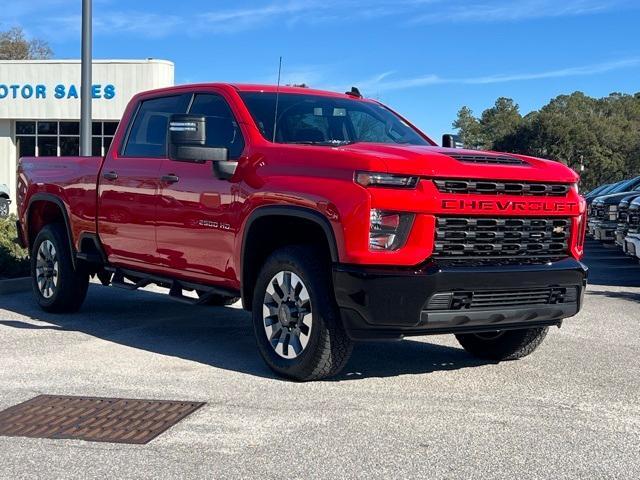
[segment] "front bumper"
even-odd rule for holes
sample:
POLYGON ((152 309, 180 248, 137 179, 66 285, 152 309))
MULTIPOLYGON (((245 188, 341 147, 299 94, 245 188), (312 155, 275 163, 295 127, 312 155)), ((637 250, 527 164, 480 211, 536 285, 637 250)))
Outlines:
POLYGON ((614 233, 615 237, 615 241, 616 245, 620 246, 624 251, 625 247, 625 239, 628 233, 626 225, 620 225, 619 223, 618 227, 614 233))
POLYGON ((640 258, 640 235, 636 234, 630 234, 626 236, 624 250, 627 254, 631 256, 640 258))
POLYGON ((615 241, 615 232, 618 227, 617 222, 609 221, 601 221, 594 225, 593 237, 597 240, 608 242, 615 241))
POLYGON ((334 268, 334 285, 336 298, 346 330, 353 340, 397 339, 407 336, 449 333, 464 333, 524 328, 547 325, 559 325, 563 319, 575 315, 580 310, 586 285, 587 267, 572 258, 544 265, 460 266, 439 266, 434 263, 415 269, 393 269, 340 265, 334 268), (540 304, 539 294, 546 289, 552 292, 549 304, 540 304), (435 299, 453 295, 450 305, 438 305, 435 299), (483 307, 494 294, 503 299, 500 305, 493 304, 483 307), (553 297, 558 291, 571 292, 566 301, 553 297), (455 304, 457 298, 469 298, 462 308, 455 304), (529 304, 521 299, 535 297, 536 301, 529 304), (508 300, 512 296, 518 296, 519 301, 508 300), (477 297, 482 299, 474 303, 470 302, 477 297))

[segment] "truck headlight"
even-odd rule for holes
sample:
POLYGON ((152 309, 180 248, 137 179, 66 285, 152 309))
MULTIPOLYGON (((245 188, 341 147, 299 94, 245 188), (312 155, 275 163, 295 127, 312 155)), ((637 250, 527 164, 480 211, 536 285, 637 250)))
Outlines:
POLYGON ((416 187, 419 180, 419 176, 401 175, 385 173, 361 172, 356 172, 354 178, 355 182, 365 187, 372 186, 386 187, 403 188, 411 189, 416 187))
POLYGON ((370 223, 369 246, 371 250, 381 251, 379 250, 393 251, 399 249, 406 243, 414 218, 414 214, 383 211, 376 209, 372 209, 370 213, 370 223))
POLYGON ((610 205, 608 209, 609 215, 609 220, 615 221, 616 219, 617 221, 617 216, 618 206, 616 205, 610 205))

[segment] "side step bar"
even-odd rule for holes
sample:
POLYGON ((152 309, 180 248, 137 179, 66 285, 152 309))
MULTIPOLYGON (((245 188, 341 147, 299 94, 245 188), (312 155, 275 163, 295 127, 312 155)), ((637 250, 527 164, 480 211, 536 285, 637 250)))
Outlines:
POLYGON ((110 278, 101 277, 102 284, 133 291, 154 284, 165 288, 169 288, 169 296, 175 300, 184 303, 194 305, 206 304, 212 296, 219 295, 233 297, 240 297, 240 292, 230 289, 228 289, 163 277, 143 272, 113 267, 104 267, 110 278), (184 295, 183 290, 199 292, 200 297, 196 299, 184 295))

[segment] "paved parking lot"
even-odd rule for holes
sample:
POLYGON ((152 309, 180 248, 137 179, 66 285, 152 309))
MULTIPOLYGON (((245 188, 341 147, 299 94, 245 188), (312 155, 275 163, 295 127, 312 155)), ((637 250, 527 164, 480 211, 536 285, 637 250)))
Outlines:
POLYGON ((207 405, 146 446, 138 446, 0 437, 0 478, 218 478, 239 477, 274 478, 640 478, 640 265, 616 251, 590 242, 587 260, 592 277, 583 313, 551 332, 539 351, 524 360, 495 365, 472 359, 448 336, 359 345, 345 372, 336 380, 304 384, 291 383, 274 378, 257 355, 248 315, 237 308, 187 307, 155 292, 128 292, 93 285, 81 314, 57 317, 37 310, 29 293, 0 297, 0 410, 42 393, 205 401, 207 405))

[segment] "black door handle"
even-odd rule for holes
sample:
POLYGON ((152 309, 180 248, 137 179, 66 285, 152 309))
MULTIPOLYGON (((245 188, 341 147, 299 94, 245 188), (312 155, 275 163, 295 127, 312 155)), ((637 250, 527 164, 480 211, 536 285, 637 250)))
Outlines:
POLYGON ((103 178, 107 179, 108 180, 113 181, 118 179, 118 175, 116 172, 112 171, 111 171, 103 174, 103 178))
POLYGON ((171 184, 176 183, 179 181, 179 177, 177 175, 173 174, 169 174, 161 177, 161 180, 166 183, 171 184))

